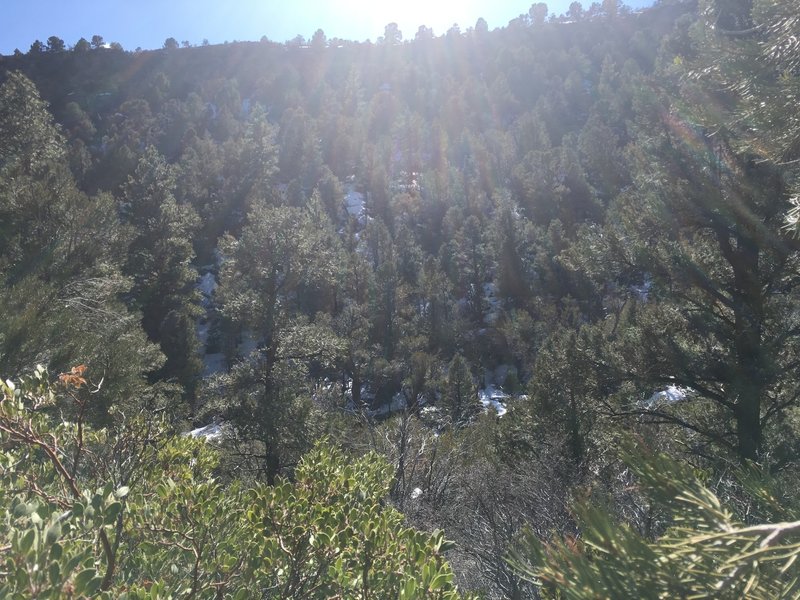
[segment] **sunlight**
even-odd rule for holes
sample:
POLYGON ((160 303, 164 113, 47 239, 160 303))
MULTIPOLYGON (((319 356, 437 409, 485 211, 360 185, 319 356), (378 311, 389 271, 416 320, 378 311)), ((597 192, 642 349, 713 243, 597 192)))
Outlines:
POLYGON ((396 22, 403 34, 403 40, 412 39, 421 25, 432 28, 437 36, 443 34, 456 22, 462 30, 473 26, 478 17, 470 16, 478 13, 479 3, 471 0, 459 3, 457 8, 448 3, 437 3, 426 0, 407 0, 403 2, 387 3, 376 3, 369 0, 346 0, 338 4, 341 13, 367 26, 373 40, 382 35, 387 23, 396 22))

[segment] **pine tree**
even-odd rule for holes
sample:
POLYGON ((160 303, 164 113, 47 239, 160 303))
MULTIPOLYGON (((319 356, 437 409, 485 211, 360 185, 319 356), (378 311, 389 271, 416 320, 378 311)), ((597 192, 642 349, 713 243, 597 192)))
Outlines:
POLYGON ((0 135, 4 141, 0 150, 0 269, 15 268, 18 273, 43 267, 57 243, 65 214, 64 195, 77 193, 65 160, 65 142, 33 83, 21 73, 11 72, 0 88, 0 135))
POLYGON ((697 103, 703 107, 696 112, 707 127, 728 129, 735 132, 737 148, 774 164, 784 172, 794 189, 792 201, 793 207, 787 216, 789 227, 796 229, 798 221, 798 175, 797 160, 800 155, 800 122, 795 109, 800 83, 797 73, 800 66, 800 46, 796 43, 800 26, 796 18, 796 5, 790 0, 706 0, 700 5, 701 17, 694 26, 695 45, 689 45, 677 59, 678 64, 688 67, 690 77, 700 82, 697 103))
POLYGON ((64 141, 33 84, 21 74, 12 73, 0 88, 0 128, 4 141, 0 163, 0 271, 3 285, 0 289, 0 310, 6 316, 0 323, 0 366, 6 373, 19 373, 40 363, 62 370, 75 363, 87 364, 105 381, 94 397, 90 418, 106 423, 110 419, 109 408, 122 397, 134 404, 145 398, 144 374, 158 368, 164 359, 146 339, 135 316, 118 299, 130 291, 130 283, 119 272, 125 245, 114 201, 107 193, 89 197, 78 190, 68 168, 64 141))
POLYGON ((613 331, 608 349, 618 353, 614 363, 621 379, 631 378, 652 388, 671 384, 693 389, 714 412, 684 414, 684 406, 662 407, 651 412, 654 419, 687 424, 702 436, 743 459, 758 460, 771 450, 780 464, 797 440, 764 439, 772 426, 798 398, 793 366, 800 350, 795 311, 791 308, 798 291, 794 270, 798 260, 798 244, 781 230, 789 196, 782 174, 769 164, 758 163, 752 155, 737 152, 725 131, 712 136, 699 126, 676 122, 677 115, 662 112, 648 125, 661 133, 642 136, 638 147, 634 189, 618 198, 611 207, 602 243, 608 247, 622 269, 632 266, 655 280, 656 290, 625 330, 613 331))
POLYGON ((256 340, 257 348, 237 363, 230 376, 227 413, 237 424, 242 440, 259 444, 254 453, 258 469, 272 484, 293 451, 299 452, 304 449, 304 413, 308 409, 298 397, 306 365, 313 360, 331 364, 339 350, 338 340, 326 326, 315 326, 299 311, 296 296, 304 285, 314 285, 317 280, 329 280, 332 275, 335 258, 327 228, 311 220, 308 210, 292 207, 275 207, 257 203, 239 240, 227 239, 222 250, 229 257, 222 272, 219 293, 223 313, 242 330, 247 330, 256 340))
POLYGON ((202 367, 196 354, 199 343, 195 332, 194 319, 199 313, 197 292, 194 288, 197 274, 190 264, 194 256, 191 239, 197 225, 197 216, 191 208, 177 203, 174 196, 175 180, 173 170, 152 145, 145 152, 135 170, 123 189, 123 214, 133 233, 124 270, 133 280, 132 296, 135 306, 142 312, 142 326, 150 339, 159 343, 168 359, 159 376, 166 378, 176 377, 190 394, 193 390, 202 367))
POLYGON ((678 463, 664 455, 644 454, 629 442, 625 451, 625 462, 637 476, 641 488, 664 513, 668 528, 655 540, 646 539, 628 525, 616 523, 607 512, 586 503, 576 508, 582 535, 544 543, 529 532, 520 548, 513 553, 512 562, 525 577, 538 583, 549 596, 577 600, 604 598, 638 598, 649 599, 703 597, 764 600, 796 598, 800 591, 796 562, 800 554, 800 522, 795 498, 780 497, 768 479, 756 474, 743 474, 741 482, 766 509, 772 520, 753 524, 743 523, 698 477, 689 466, 678 463))
POLYGON ((481 407, 477 394, 477 389, 475 385, 467 362, 462 355, 456 353, 448 367, 447 376, 442 396, 443 405, 447 412, 454 426, 459 427, 465 424, 475 416, 480 411, 481 407))

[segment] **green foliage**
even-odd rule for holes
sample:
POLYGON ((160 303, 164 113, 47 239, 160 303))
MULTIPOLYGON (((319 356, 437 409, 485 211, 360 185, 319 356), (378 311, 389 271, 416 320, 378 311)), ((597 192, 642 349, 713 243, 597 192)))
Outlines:
POLYGON ((5 372, 22 373, 40 362, 61 370, 79 362, 88 363, 104 382, 91 411, 97 419, 106 420, 111 399, 140 394, 144 373, 160 366, 161 355, 143 337, 135 319, 118 300, 131 286, 118 272, 125 243, 113 198, 107 193, 89 197, 78 190, 67 165, 64 140, 32 82, 19 73, 12 73, 0 87, 0 129, 5 140, 0 161, 0 302, 4 318, 0 324, 0 366, 5 372))
POLYGON ((273 487, 262 489, 254 498, 256 508, 250 518, 255 526, 263 525, 267 537, 264 552, 273 565, 269 582, 269 597, 284 598, 330 597, 353 598, 457 598, 452 574, 442 555, 452 545, 445 541, 441 530, 427 535, 406 527, 400 513, 384 504, 391 472, 388 464, 372 453, 352 462, 340 452, 319 446, 304 458, 297 470, 295 483, 282 482, 273 487))
POLYGON ((573 331, 557 330, 549 337, 538 354, 534 369, 539 375, 530 385, 530 415, 532 422, 530 434, 541 439, 553 439, 556 444, 563 445, 563 451, 579 466, 585 458, 595 414, 587 404, 597 386, 590 361, 585 352, 581 352, 581 347, 587 342, 573 331))
POLYGON ((64 141, 47 110, 47 105, 40 97, 33 83, 21 73, 15 72, 10 74, 0 87, 0 133, 5 141, 0 152, 0 271, 6 277, 10 271, 18 276, 23 269, 51 268, 55 265, 46 264, 59 240, 60 225, 65 215, 64 196, 77 193, 65 162, 64 141))
MULTIPOLYGON (((171 38, 165 50, 126 52, 97 35, 66 52, 56 36, 0 61, 0 372, 24 373, 40 362, 56 372, 84 363, 86 384, 42 410, 72 424, 55 433, 61 458, 83 492, 128 487, 122 510, 111 529, 76 524, 101 577, 113 570, 110 593, 147 597, 305 593, 319 583, 332 595, 398 595, 358 572, 358 559, 341 546, 342 572, 326 579, 337 553, 310 546, 306 533, 327 530, 311 497, 280 477, 309 476, 301 459, 323 430, 350 448, 378 448, 392 463, 389 499, 425 531, 445 524, 463 544, 452 554, 460 582, 493 596, 534 597, 502 557, 525 521, 542 535, 575 528, 565 506, 581 484, 595 485, 641 527, 647 513, 612 452, 621 428, 643 432, 662 448, 685 450, 714 472, 732 458, 757 459, 790 481, 800 445, 798 407, 797 243, 780 232, 797 174, 797 11, 792 0, 716 0, 697 3, 666 0, 635 14, 616 1, 572 6, 559 18, 539 2, 505 27, 452 28, 439 38, 423 25, 412 42, 390 23, 380 45, 328 39, 320 29, 309 44, 240 43, 182 48, 171 38), (269 534, 278 572, 264 563, 265 535, 256 535, 252 514, 267 515, 251 498, 268 491, 246 478, 265 480, 307 507, 290 509, 305 538, 282 526, 269 534), (195 423, 225 420, 219 455, 195 440, 170 438, 157 415, 175 410, 178 395, 195 423), (529 397, 509 399, 506 415, 473 418, 480 410, 471 375, 506 372, 505 392, 528 391, 529 397), (669 385, 692 390, 681 403, 647 401, 669 385), (110 570, 101 536, 107 536, 117 563, 110 570), (237 546, 259 560, 239 562, 237 546), (197 272, 204 273, 202 299, 195 289, 197 272)), ((344 537, 402 583, 413 562, 380 556, 358 532, 344 537)), ((14 465, 38 483, 52 468, 40 449, 14 465)), ((37 513, 49 527, 58 479, 49 478, 37 513)), ((361 508, 372 524, 393 525, 381 498, 361 508)), ((350 482, 344 475, 320 458, 315 464, 335 481, 350 482)), ((406 543, 388 529, 377 538, 391 548, 406 543)), ((6 494, 37 495, 26 479, 6 494)), ((339 497, 304 480, 321 497, 339 497)))
POLYGON ((468 364, 462 355, 456 354, 449 365, 442 398, 442 403, 455 427, 466 423, 481 411, 481 406, 477 396, 477 390, 468 364))
POLYGON ((796 36, 798 29, 796 7, 790 0, 757 0, 751 3, 725 3, 717 1, 706 1, 702 7, 703 18, 698 21, 696 35, 701 44, 702 51, 694 65, 698 76, 709 77, 735 95, 736 101, 731 112, 742 122, 737 128, 741 133, 750 150, 778 163, 794 161, 800 148, 800 124, 793 108, 793 100, 797 97, 800 50, 796 36))
POLYGON ((799 349, 793 304, 798 300, 794 274, 799 245, 781 229, 790 198, 786 170, 759 159, 747 143, 747 136, 733 116, 739 101, 703 84, 682 77, 681 60, 665 70, 663 80, 641 90, 636 102, 636 136, 627 151, 633 185, 611 200, 603 227, 586 227, 584 238, 571 249, 600 287, 611 277, 628 290, 606 295, 604 305, 613 318, 593 329, 602 335, 588 354, 618 390, 622 381, 634 382, 638 398, 622 390, 610 412, 658 423, 671 423, 691 434, 698 445, 710 444, 742 460, 765 460, 778 465, 796 454, 797 438, 784 428, 773 428, 774 419, 782 420, 782 410, 797 402, 793 363, 799 349), (697 403, 648 407, 646 399, 669 384, 695 391, 697 403), (649 291, 635 295, 633 287, 645 286, 649 291))
POLYGON ((0 566, 3 573, 0 589, 3 598, 221 598, 387 598, 459 598, 443 554, 451 545, 439 530, 428 536, 405 526, 402 515, 385 504, 390 476, 389 465, 373 454, 354 460, 321 443, 297 467, 295 482, 281 481, 271 488, 258 484, 248 489, 238 483, 224 485, 210 474, 217 463, 215 452, 204 441, 173 435, 156 419, 112 431, 90 429, 79 416, 75 423, 53 424, 43 410, 64 393, 80 404, 79 396, 86 383, 83 366, 61 376, 58 389, 49 385, 44 368, 18 383, 0 383, 0 566))
POLYGON ((124 269, 133 281, 132 293, 136 307, 142 312, 142 327, 152 341, 159 341, 167 359, 160 374, 165 379, 174 377, 189 391, 193 390, 202 367, 196 356, 196 349, 199 343, 195 333, 194 319, 199 315, 197 293, 193 287, 198 273, 189 265, 194 256, 191 239, 197 227, 197 215, 191 207, 178 204, 173 194, 175 185, 173 170, 154 147, 149 147, 139 161, 134 173, 123 187, 123 215, 133 234, 128 250, 128 256, 124 269))
MULTIPOLYGON (((624 460, 638 478, 643 492, 663 509, 668 522, 667 530, 654 541, 644 538, 629 526, 617 524, 606 512, 583 504, 576 510, 582 527, 580 537, 545 543, 529 533, 522 550, 515 553, 512 561, 519 570, 556 597, 573 599, 594 598, 684 598, 695 597, 771 599, 796 597, 800 590, 796 561, 800 555, 800 524, 796 499, 779 507, 778 522, 747 524, 738 521, 692 469, 662 454, 644 455, 629 442, 624 460)), ((763 496, 770 497, 763 481, 756 489, 763 496)))
POLYGON ((330 234, 321 205, 299 208, 267 205, 260 201, 249 215, 248 222, 239 240, 228 239, 224 247, 230 258, 222 273, 219 297, 223 312, 233 324, 230 334, 243 330, 254 339, 258 347, 239 360, 227 378, 230 385, 226 390, 225 413, 237 423, 240 440, 256 446, 247 453, 261 459, 257 468, 272 482, 278 473, 309 446, 304 432, 307 403, 299 398, 309 364, 313 361, 328 366, 341 352, 341 343, 325 323, 309 322, 295 299, 305 290, 323 296, 337 286, 333 278, 337 268, 338 240, 330 234), (288 452, 289 448, 299 448, 300 452, 288 452))

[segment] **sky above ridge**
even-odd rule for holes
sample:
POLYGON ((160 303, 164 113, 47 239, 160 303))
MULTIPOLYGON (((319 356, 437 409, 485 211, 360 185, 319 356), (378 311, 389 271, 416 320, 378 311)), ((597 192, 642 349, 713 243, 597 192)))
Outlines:
MULTIPOLYGON (((168 37, 198 45, 205 39, 214 44, 230 41, 256 41, 265 36, 273 41, 283 42, 301 35, 308 39, 321 27, 327 36, 359 41, 380 37, 387 23, 396 22, 406 39, 412 39, 420 25, 431 27, 436 35, 442 35, 456 22, 463 31, 474 26, 479 17, 485 18, 490 29, 506 26, 509 21, 528 10, 532 0, 460 0, 454 3, 432 0, 404 0, 397 2, 384 2, 380 0, 213 0, 81 0, 74 2, 59 0, 3 0, 1 8, 3 16, 0 20, 0 54, 11 54, 16 48, 26 53, 35 39, 45 42, 48 37, 55 35, 72 47, 82 36, 88 40, 95 34, 103 36, 105 42, 118 42, 127 50, 160 48, 168 37)), ((550 13, 564 14, 572 0, 553 0, 547 2, 550 13)), ((638 8, 652 4, 652 0, 626 0, 629 7, 638 8)), ((581 3, 586 10, 592 1, 586 0, 581 3)))

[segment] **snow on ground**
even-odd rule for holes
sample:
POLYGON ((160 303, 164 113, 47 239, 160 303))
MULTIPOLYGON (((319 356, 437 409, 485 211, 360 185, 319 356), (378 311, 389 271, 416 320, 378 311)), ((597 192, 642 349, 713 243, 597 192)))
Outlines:
POLYGON ((212 272, 208 272, 201 276, 199 281, 197 285, 197 288, 205 297, 210 298, 217 286, 216 278, 212 272))
POLYGON ((187 436, 197 438, 203 438, 207 441, 216 441, 221 439, 225 433, 223 424, 215 422, 203 427, 197 428, 190 431, 185 434, 187 436))
POLYGON ((344 186, 345 194, 345 206, 348 214, 355 217, 360 221, 364 218, 364 208, 365 198, 363 194, 355 190, 355 186, 351 183, 349 183, 344 186))
POLYGON ((352 387, 353 383, 351 378, 347 378, 344 384, 344 394, 346 402, 346 409, 351 411, 360 410, 365 406, 369 406, 375 399, 375 394, 371 390, 367 384, 362 384, 360 390, 360 396, 361 406, 355 406, 352 394, 352 387))
POLYGON ((638 298, 642 302, 646 302, 648 301, 653 282, 651 277, 645 276, 642 284, 640 285, 631 286, 631 290, 638 298))
POLYGON ((649 408, 653 408, 663 404, 672 404, 686 399, 692 391, 687 388, 679 387, 674 385, 670 385, 663 390, 655 392, 644 404, 649 408))
POLYGON ((506 401, 510 397, 501 389, 496 387, 492 384, 488 384, 484 389, 478 390, 478 396, 480 401, 488 412, 491 406, 500 418, 507 413, 506 401))
POLYGON ((430 417, 434 418, 438 416, 440 412, 439 408, 435 406, 425 406, 421 408, 421 414, 426 417, 430 417))
POLYGON ((202 348, 201 352, 204 354, 205 347, 207 346, 210 330, 210 322, 207 320, 200 320, 197 324, 196 330, 197 336, 202 348))

